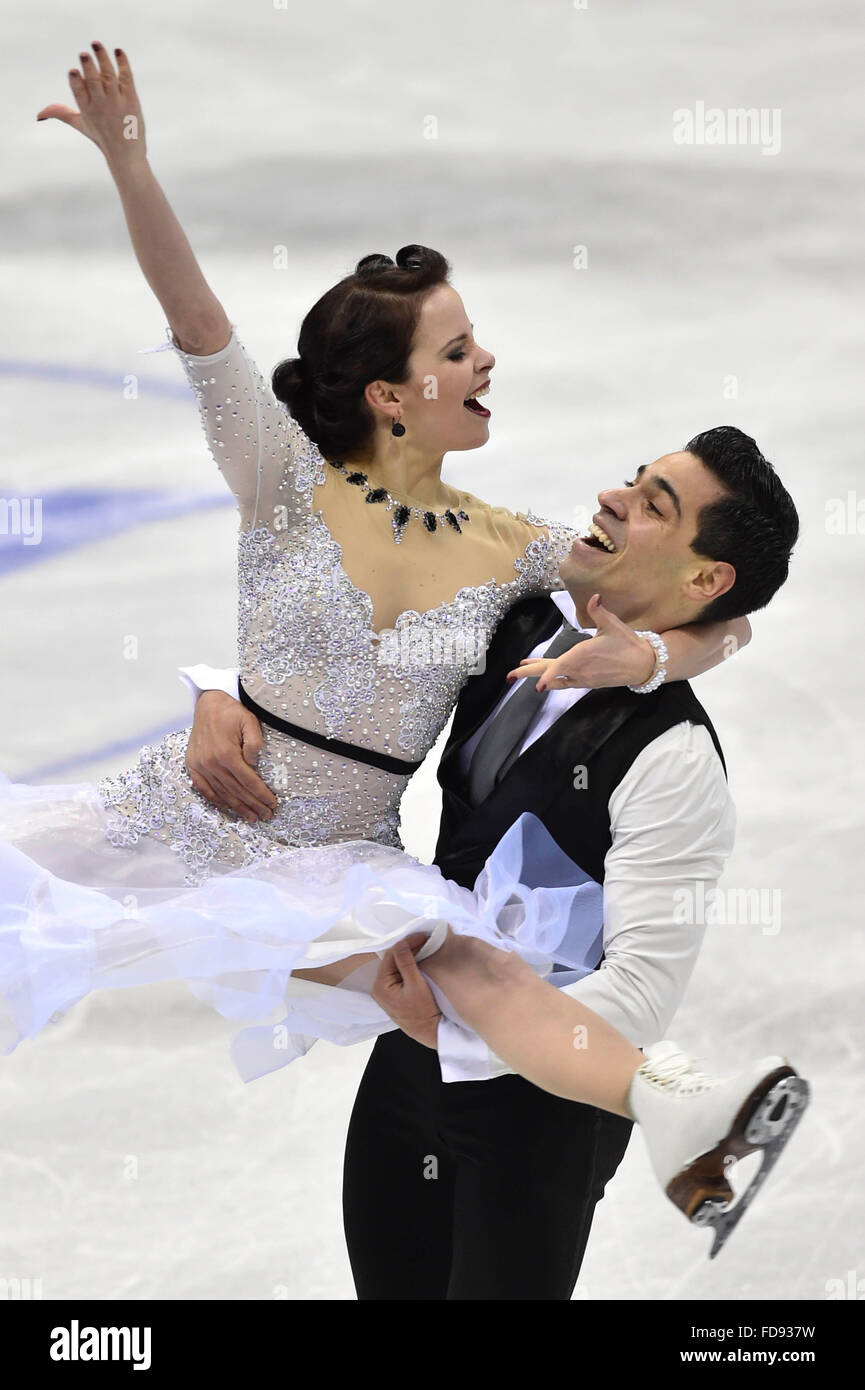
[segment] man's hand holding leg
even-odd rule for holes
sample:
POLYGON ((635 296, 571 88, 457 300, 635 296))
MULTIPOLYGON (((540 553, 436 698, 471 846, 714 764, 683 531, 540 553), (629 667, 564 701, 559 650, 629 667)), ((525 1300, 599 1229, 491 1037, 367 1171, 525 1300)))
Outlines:
POLYGON ((372 997, 407 1036, 435 1050, 437 1046, 437 1030, 441 1015, 432 992, 415 959, 415 951, 428 939, 423 933, 408 936, 384 953, 372 991, 372 997))
MULTIPOLYGON (((538 980, 533 971, 516 954, 500 950, 479 939, 455 934, 450 927, 442 946, 423 962, 423 970, 450 997, 458 994, 461 1000, 482 1008, 487 1001, 495 999, 505 984, 512 991, 516 985, 538 980)), ((438 1027, 441 1014, 432 991, 415 958, 415 953, 428 938, 420 932, 407 937, 385 952, 372 991, 372 996, 407 1036, 436 1050, 438 1027)))

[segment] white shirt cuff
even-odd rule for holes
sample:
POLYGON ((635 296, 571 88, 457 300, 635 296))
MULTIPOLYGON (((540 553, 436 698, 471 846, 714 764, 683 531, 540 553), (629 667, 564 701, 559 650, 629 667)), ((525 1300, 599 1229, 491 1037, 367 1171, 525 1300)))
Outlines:
POLYGON ((204 663, 184 668, 178 668, 179 678, 187 687, 191 694, 194 708, 200 695, 207 690, 222 690, 237 700, 239 697, 238 680, 239 672, 237 668, 231 669, 212 668, 204 663))
POLYGON ((514 1074, 512 1069, 497 1057, 478 1034, 442 1015, 437 1028, 437 1044, 442 1081, 446 1083, 475 1080, 487 1080, 505 1074, 514 1074))

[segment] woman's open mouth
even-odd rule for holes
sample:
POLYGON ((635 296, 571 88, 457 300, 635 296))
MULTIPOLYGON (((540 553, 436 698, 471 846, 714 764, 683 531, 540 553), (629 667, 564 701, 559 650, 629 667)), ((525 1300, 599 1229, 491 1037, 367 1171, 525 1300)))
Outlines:
POLYGON ((482 385, 464 401, 464 406, 472 413, 484 418, 490 418, 491 411, 480 404, 479 398, 489 393, 489 382, 482 385))

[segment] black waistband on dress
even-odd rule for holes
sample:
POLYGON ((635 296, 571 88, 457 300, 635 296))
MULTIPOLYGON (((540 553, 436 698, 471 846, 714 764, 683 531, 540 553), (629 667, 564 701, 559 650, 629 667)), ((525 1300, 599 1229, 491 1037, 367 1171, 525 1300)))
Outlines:
POLYGON ((388 772, 403 775, 410 775, 419 769, 422 761, 409 761, 327 737, 317 732, 292 724, 259 705, 249 694, 238 678, 239 697, 242 704, 263 723, 276 730, 307 744, 378 768, 388 772))

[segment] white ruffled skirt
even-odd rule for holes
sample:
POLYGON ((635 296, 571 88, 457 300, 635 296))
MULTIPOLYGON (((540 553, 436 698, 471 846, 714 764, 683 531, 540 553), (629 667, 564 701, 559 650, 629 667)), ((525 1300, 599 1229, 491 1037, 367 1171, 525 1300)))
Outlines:
MULTIPOLYGON (((230 1051, 239 1075, 248 1082, 305 1054, 318 1038, 345 1045, 371 1038, 397 1026, 369 994, 378 962, 364 963, 337 987, 294 978, 291 973, 371 952, 382 953, 404 937, 448 922, 455 933, 478 937, 503 950, 516 951, 541 975, 563 985, 592 971, 602 953, 602 888, 567 858, 534 815, 522 814, 489 857, 472 890, 464 889, 402 851, 364 840, 281 852, 245 868, 215 874, 195 888, 184 882, 186 867, 170 848, 145 834, 132 846, 116 847, 105 836, 107 812, 93 783, 33 787, 2 779, 0 783, 0 1052, 9 1054, 25 1038, 32 1038, 91 992, 177 979, 221 1015, 246 1025, 235 1036, 230 1051)), ((446 1016, 459 1021, 439 992, 436 996, 446 1016)))

